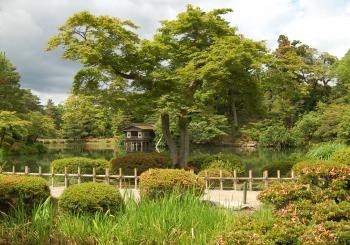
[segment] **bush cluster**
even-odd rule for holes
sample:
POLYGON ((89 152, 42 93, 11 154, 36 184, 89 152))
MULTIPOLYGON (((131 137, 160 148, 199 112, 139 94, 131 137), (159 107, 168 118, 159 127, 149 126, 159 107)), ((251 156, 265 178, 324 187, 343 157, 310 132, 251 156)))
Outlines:
POLYGON ((350 238, 350 167, 335 161, 308 160, 296 164, 293 168, 298 174, 299 177, 296 183, 280 182, 274 183, 268 188, 260 193, 259 198, 264 204, 272 205, 272 215, 262 219, 251 215, 247 218, 239 219, 234 226, 229 232, 225 232, 218 240, 218 244, 349 244, 350 238), (250 216, 249 224, 247 220, 250 216))
POLYGON ((101 183, 85 182, 85 183, 73 185, 64 190, 64 191, 60 197, 58 204, 61 211, 71 213, 81 213, 83 212, 88 213, 105 212, 108 210, 113 213, 119 210, 123 204, 123 200, 118 189, 114 186, 107 184, 101 183))
POLYGON ((98 174, 102 174, 104 173, 106 168, 110 168, 110 164, 107 160, 101 159, 92 159, 84 157, 68 157, 70 158, 65 158, 54 160, 50 165, 54 168, 55 172, 64 173, 65 166, 67 168, 67 172, 70 173, 77 173, 78 167, 80 167, 81 171, 81 173, 92 173, 94 167, 96 169, 96 173, 98 174))
POLYGON ((171 167, 171 161, 168 155, 153 152, 155 153, 132 153, 117 157, 111 160, 112 170, 113 173, 118 174, 120 168, 122 169, 124 174, 134 174, 134 168, 137 168, 138 174, 142 173, 147 170, 151 168, 167 168, 171 167))
POLYGON ((31 210, 35 204, 42 202, 50 196, 50 190, 47 184, 46 180, 40 177, 29 176, 7 175, 0 175, 0 211, 8 212, 11 206, 16 207, 21 200, 24 204, 27 210, 31 210))
POLYGON ((175 191, 180 194, 189 191, 200 195, 204 189, 205 185, 203 180, 196 175, 188 171, 177 169, 150 169, 152 170, 143 173, 140 177, 140 189, 142 197, 155 198, 161 197, 175 191))
POLYGON ((331 156, 330 160, 336 161, 343 164, 350 165, 350 148, 345 148, 337 151, 331 156))

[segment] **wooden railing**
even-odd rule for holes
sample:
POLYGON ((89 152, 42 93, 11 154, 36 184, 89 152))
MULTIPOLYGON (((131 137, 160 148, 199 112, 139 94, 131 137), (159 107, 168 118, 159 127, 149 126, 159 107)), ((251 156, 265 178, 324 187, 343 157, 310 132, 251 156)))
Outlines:
MULTIPOLYGON (((55 185, 54 181, 56 177, 63 177, 64 187, 68 187, 71 178, 75 178, 78 184, 82 183, 82 178, 92 179, 93 182, 99 181, 103 181, 109 184, 113 181, 122 189, 126 180, 129 180, 129 186, 133 181, 133 187, 137 190, 139 178, 137 169, 135 167, 133 175, 124 175, 122 170, 120 167, 118 174, 110 174, 110 171, 107 167, 104 174, 96 174, 96 169, 92 168, 92 174, 82 174, 79 166, 76 173, 68 173, 67 168, 64 169, 64 173, 55 173, 53 166, 50 173, 43 173, 41 167, 39 166, 38 172, 30 172, 28 166, 25 165, 24 172, 17 172, 14 165, 12 167, 12 171, 3 171, 0 166, 0 174, 11 175, 22 175, 35 176, 48 177, 51 181, 51 186, 54 187, 55 185)), ((271 181, 294 181, 297 179, 292 169, 290 177, 281 177, 280 170, 276 170, 277 177, 269 177, 268 171, 264 171, 262 176, 258 177, 254 176, 252 170, 248 170, 248 176, 238 176, 235 170, 232 177, 223 177, 223 173, 220 169, 219 176, 209 176, 207 172, 205 172, 204 180, 206 189, 218 189, 222 190, 227 189, 239 190, 239 184, 248 183, 248 190, 253 192, 253 183, 263 183, 263 187, 267 187, 271 181), (224 186, 225 182, 229 182, 227 181, 234 183, 228 187, 230 188, 224 186)))

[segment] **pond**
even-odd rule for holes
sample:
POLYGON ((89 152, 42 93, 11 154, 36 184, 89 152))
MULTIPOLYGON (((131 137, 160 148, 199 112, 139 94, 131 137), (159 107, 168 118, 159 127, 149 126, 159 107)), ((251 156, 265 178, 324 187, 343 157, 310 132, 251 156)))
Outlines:
MULTIPOLYGON (((24 166, 28 166, 31 171, 38 171, 38 167, 41 166, 43 172, 48 172, 50 168, 50 163, 54 160, 59 158, 77 156, 81 156, 93 158, 101 158, 109 160, 121 153, 120 152, 116 143, 105 143, 89 142, 87 143, 57 143, 45 144, 48 148, 48 152, 44 154, 32 155, 4 155, 1 160, 4 171, 11 171, 12 165, 16 165, 16 171, 24 171, 24 166)), ((293 154, 300 154, 304 153, 304 149, 296 149, 278 150, 262 148, 263 149, 247 148, 244 149, 230 146, 197 146, 191 146, 191 154, 204 153, 211 153, 226 152, 235 153, 241 156, 245 164, 246 170, 251 169, 253 170, 254 175, 260 175, 263 166, 272 162, 279 161, 283 162, 285 160, 293 154)))

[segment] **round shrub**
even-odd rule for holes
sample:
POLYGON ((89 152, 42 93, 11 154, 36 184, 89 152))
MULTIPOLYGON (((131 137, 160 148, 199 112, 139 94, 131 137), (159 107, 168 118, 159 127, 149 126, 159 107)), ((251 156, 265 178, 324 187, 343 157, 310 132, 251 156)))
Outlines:
POLYGON ((150 169, 152 170, 143 173, 140 177, 140 185, 141 195, 151 198, 162 197, 165 195, 175 191, 181 193, 188 191, 192 192, 196 194, 200 195, 204 189, 205 184, 203 180, 196 175, 190 172, 184 170, 176 169, 150 169))
POLYGON ((167 168, 171 167, 171 160, 168 155, 157 153, 131 153, 123 156, 117 157, 111 160, 112 170, 113 173, 118 174, 119 172, 119 168, 121 168, 124 174, 134 174, 134 168, 136 168, 139 174, 151 168, 167 168))
POLYGON ((27 210, 31 211, 34 205, 39 203, 50 197, 50 190, 47 184, 46 180, 40 177, 30 176, 6 175, 0 175, 0 211, 7 212, 11 206, 16 207, 21 198, 27 210))
POLYGON ((337 151, 332 155, 331 160, 336 161, 343 164, 350 165, 350 148, 346 148, 337 151))
POLYGON ((234 169, 235 171, 236 169, 237 173, 242 173, 244 169, 243 166, 243 162, 242 162, 240 157, 235 154, 229 153, 219 153, 217 154, 202 154, 196 155, 191 157, 188 163, 189 166, 202 170, 210 168, 220 168, 224 170, 226 170, 232 173, 233 174, 234 169))
POLYGON ((51 164, 51 165, 56 173, 64 173, 65 166, 67 168, 67 172, 70 173, 77 173, 78 167, 80 167, 81 171, 81 173, 92 173, 94 167, 96 170, 96 174, 101 174, 105 173, 105 168, 110 168, 110 164, 107 160, 101 159, 92 159, 84 157, 68 157, 70 158, 65 158, 54 160, 51 164))
POLYGON ((113 213, 120 209, 123 204, 123 200, 119 191, 115 186, 110 185, 103 183, 84 182, 86 183, 73 185, 64 190, 64 191, 60 197, 58 203, 59 208, 64 212, 74 213, 78 213, 82 212, 86 213, 105 212, 108 210, 113 213))

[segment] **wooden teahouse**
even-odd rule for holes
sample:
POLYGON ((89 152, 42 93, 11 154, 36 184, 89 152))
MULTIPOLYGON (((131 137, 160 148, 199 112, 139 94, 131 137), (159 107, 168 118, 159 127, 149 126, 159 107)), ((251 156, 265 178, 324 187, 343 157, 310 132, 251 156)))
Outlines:
POLYGON ((152 147, 152 143, 155 136, 154 130, 153 126, 149 124, 139 123, 135 123, 124 129, 125 137, 125 150, 128 152, 135 152, 140 151, 138 152, 150 151, 152 147))

